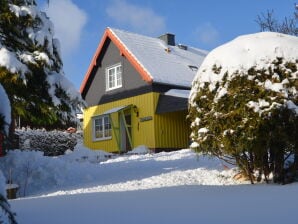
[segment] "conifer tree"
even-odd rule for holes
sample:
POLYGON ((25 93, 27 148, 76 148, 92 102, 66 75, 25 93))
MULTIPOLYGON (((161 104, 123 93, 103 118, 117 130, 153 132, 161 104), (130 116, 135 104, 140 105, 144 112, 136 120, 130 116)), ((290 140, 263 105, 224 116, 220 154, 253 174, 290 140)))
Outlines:
POLYGON ((11 211, 10 206, 6 198, 0 193, 0 208, 2 211, 0 213, 0 223, 11 224, 17 224, 16 217, 15 219, 15 214, 11 211), (2 216, 1 214, 2 212, 2 216), (6 217, 3 217, 4 216, 6 217))
POLYGON ((210 52, 201 66, 193 83, 189 111, 192 132, 191 137, 193 142, 191 147, 198 151, 214 155, 228 162, 235 164, 248 176, 253 184, 255 175, 258 181, 264 176, 267 181, 271 173, 274 175, 273 181, 279 183, 289 182, 297 178, 298 158, 298 57, 298 37, 274 33, 259 33, 240 37, 210 52))
POLYGON ((3 175, 1 169, 0 171, 0 223, 7 224, 16 224, 17 222, 15 216, 10 207, 10 205, 5 196, 5 179, 3 175))
POLYGON ((32 126, 38 126, 65 125, 76 121, 76 113, 79 109, 84 104, 79 93, 75 89, 73 85, 68 81, 64 75, 62 61, 60 55, 60 50, 59 41, 53 37, 54 33, 53 25, 47 16, 38 9, 34 0, 0 0, 0 81, 6 90, 12 105, 12 113, 13 117, 20 116, 22 120, 32 126))
MULTIPOLYGON (((11 106, 7 95, 6 92, 0 82, 0 100, 1 104, 0 111, 0 134, 7 136, 9 131, 9 127, 11 122, 11 106)), ((0 144, 2 143, 0 139, 0 144)))

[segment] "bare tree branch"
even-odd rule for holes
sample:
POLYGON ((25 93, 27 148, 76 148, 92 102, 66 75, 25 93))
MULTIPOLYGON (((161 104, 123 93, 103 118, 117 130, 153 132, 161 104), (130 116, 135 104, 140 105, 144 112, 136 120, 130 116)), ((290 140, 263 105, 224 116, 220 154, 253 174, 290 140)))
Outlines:
POLYGON ((258 23, 260 27, 260 31, 265 31, 278 32, 296 36, 298 36, 298 29, 297 25, 298 19, 298 4, 295 4, 295 9, 294 16, 292 17, 285 17, 283 21, 279 22, 275 17, 273 10, 269 11, 268 9, 267 13, 261 13, 261 14, 257 16, 256 22, 258 23))

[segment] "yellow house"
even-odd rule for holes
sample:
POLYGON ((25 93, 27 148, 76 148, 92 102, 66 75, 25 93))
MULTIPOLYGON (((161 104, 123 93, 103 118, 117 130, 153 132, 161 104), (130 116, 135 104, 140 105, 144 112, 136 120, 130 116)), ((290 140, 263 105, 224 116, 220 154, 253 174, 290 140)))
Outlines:
POLYGON ((107 28, 91 62, 80 89, 83 98, 89 106, 84 110, 84 144, 89 148, 121 153, 126 152, 140 145, 145 145, 155 151, 165 151, 177 149, 189 147, 189 124, 186 119, 188 96, 192 81, 197 70, 207 53, 205 51, 183 45, 176 45, 174 34, 165 34, 158 38, 154 38, 116 29, 107 28))

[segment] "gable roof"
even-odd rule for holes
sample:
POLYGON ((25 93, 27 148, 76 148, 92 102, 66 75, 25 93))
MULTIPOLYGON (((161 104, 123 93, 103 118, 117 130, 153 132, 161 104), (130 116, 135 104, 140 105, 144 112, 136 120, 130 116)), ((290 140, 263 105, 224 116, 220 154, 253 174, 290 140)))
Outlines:
POLYGON ((105 42, 108 38, 114 43, 119 50, 139 73, 144 80, 149 83, 159 83, 179 86, 190 87, 196 73, 196 72, 193 68, 197 67, 198 68, 207 54, 207 52, 202 50, 191 47, 187 47, 187 50, 182 49, 177 46, 168 46, 163 40, 133 33, 113 28, 107 28, 96 51, 85 76, 80 89, 81 94, 84 90, 92 71, 97 62, 97 59, 102 49, 105 42))

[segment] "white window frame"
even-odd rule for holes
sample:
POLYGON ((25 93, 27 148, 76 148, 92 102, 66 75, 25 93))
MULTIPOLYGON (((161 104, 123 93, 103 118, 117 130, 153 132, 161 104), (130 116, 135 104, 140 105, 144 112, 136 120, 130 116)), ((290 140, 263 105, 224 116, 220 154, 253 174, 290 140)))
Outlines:
POLYGON ((122 67, 121 63, 119 63, 112 66, 107 67, 106 70, 105 74, 106 78, 106 91, 108 91, 120 88, 122 87, 122 81, 123 83, 122 74, 122 67))
POLYGON ((98 141, 112 139, 112 127, 109 115, 99 115, 101 116, 96 116, 92 118, 92 131, 93 141, 98 141))

